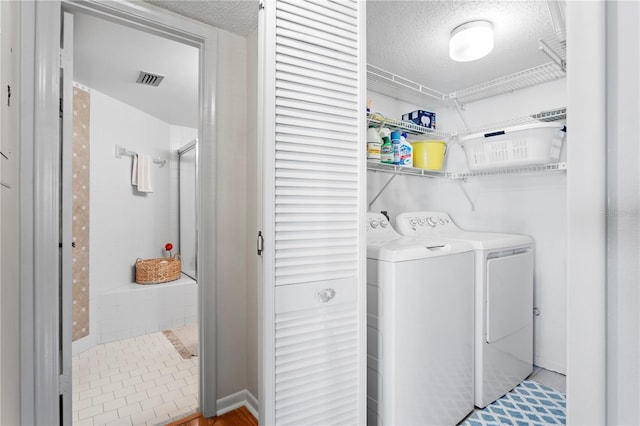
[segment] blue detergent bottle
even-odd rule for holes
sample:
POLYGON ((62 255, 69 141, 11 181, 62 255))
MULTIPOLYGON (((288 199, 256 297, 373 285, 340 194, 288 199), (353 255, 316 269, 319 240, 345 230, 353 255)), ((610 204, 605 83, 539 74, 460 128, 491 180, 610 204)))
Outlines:
POLYGON ((401 141, 399 147, 400 158, 399 161, 399 165, 403 166, 412 167, 413 165, 413 148, 411 144, 406 140, 407 134, 403 132, 401 136, 401 141))
POLYGON ((399 131, 392 131, 391 134, 391 140, 393 147, 393 164, 396 165, 400 165, 401 163, 401 154, 400 150, 401 144, 401 132, 399 131))

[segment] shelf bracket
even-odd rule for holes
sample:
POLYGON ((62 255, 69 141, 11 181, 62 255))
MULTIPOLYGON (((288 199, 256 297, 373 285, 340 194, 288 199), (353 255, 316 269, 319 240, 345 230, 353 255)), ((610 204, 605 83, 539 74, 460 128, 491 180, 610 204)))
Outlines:
POLYGON ((380 190, 368 205, 368 210, 370 210, 372 206, 375 202, 382 194, 398 174, 396 171, 391 177, 383 186, 380 190))
POLYGON ((475 206, 469 195, 467 191, 464 187, 464 181, 462 180, 457 180, 458 185, 460 189, 465 196, 471 208, 471 211, 475 211, 475 206))
POLYGON ((457 99, 452 99, 456 107, 458 114, 462 121, 466 132, 469 128, 469 126, 462 112, 464 110, 463 106, 459 103, 457 99))
POLYGON ((566 73, 566 60, 562 59, 545 41, 541 39, 539 42, 539 50, 549 57, 555 64, 559 66, 562 72, 566 73))

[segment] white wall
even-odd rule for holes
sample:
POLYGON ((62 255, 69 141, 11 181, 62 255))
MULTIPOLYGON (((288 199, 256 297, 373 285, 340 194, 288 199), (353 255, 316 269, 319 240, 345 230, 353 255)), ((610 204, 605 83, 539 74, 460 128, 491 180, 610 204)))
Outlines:
MULTIPOLYGON (((371 207, 371 211, 388 210, 393 220, 397 214, 404 211, 427 210, 440 210, 448 212, 463 229, 524 234, 532 236, 536 240, 535 280, 535 305, 541 311, 534 323, 534 364, 562 373, 566 373, 566 231, 566 175, 560 174, 517 175, 471 178, 463 185, 475 206, 474 212, 457 183, 410 176, 397 176, 383 194, 371 207)), ((505 120, 566 105, 564 80, 466 105, 465 117, 471 126, 505 120)), ((436 110, 438 130, 462 130, 462 122, 454 109, 436 110)), ((466 160, 460 146, 451 145, 445 165, 449 171, 462 171, 466 169, 466 160)), ((368 201, 372 199, 392 175, 368 171, 368 201)))
POLYGON ((640 65, 639 61, 640 43, 640 5, 636 2, 609 2, 607 6, 607 34, 608 110, 607 114, 608 134, 608 195, 609 203, 607 213, 608 229, 607 326, 607 424, 640 424, 640 312, 640 269, 638 260, 640 256, 640 153, 638 145, 640 107, 638 103, 640 96, 640 65))
MULTIPOLYGON (((258 397, 258 273, 258 259, 255 247, 259 221, 258 216, 258 193, 262 179, 258 174, 257 120, 248 120, 247 137, 247 227, 247 258, 246 262, 247 272, 247 388, 254 397, 258 397)), ((257 99, 258 45, 258 38, 257 29, 247 36, 247 117, 257 117, 258 111, 257 99)))
MULTIPOLYGON (((170 138, 170 127, 167 123, 97 91, 91 89, 90 154, 90 291, 90 312, 95 313, 99 308, 96 303, 97 297, 125 283, 135 282, 135 262, 137 258, 152 258, 165 256, 164 246, 166 242, 175 241, 175 235, 171 235, 170 216, 171 201, 169 179, 170 168, 168 164, 161 168, 157 165, 152 166, 153 193, 139 193, 131 184, 132 158, 127 156, 115 158, 115 144, 120 144, 129 150, 169 160, 170 138)), ((91 323, 90 332, 95 334, 95 320, 91 323)))
POLYGON ((247 122, 255 118, 247 117, 247 39, 219 30, 218 51, 216 122, 217 126, 216 194, 217 212, 216 222, 217 308, 217 399, 245 390, 247 386, 247 282, 246 251, 247 214, 246 205, 247 177, 247 122))
POLYGON ((1 2, 0 7, 0 52, 1 64, 0 79, 2 90, 0 123, 1 135, 0 139, 1 151, 10 159, 0 158, 1 180, 12 188, 1 187, 0 233, 1 237, 0 256, 0 389, 0 425, 20 424, 20 321, 19 228, 20 219, 19 208, 19 171, 20 81, 19 65, 20 61, 20 45, 19 40, 20 24, 20 5, 16 2, 1 2), (9 84, 12 89, 11 106, 7 105, 6 88, 9 84))

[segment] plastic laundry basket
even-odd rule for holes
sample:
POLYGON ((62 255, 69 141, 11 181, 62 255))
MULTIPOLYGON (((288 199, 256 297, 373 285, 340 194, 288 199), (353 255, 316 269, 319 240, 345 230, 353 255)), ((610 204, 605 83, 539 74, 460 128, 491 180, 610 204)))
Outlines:
POLYGON ((565 135, 564 124, 556 123, 534 123, 499 130, 488 133, 477 133, 462 137, 459 140, 464 150, 470 170, 482 170, 523 166, 557 162, 565 135))

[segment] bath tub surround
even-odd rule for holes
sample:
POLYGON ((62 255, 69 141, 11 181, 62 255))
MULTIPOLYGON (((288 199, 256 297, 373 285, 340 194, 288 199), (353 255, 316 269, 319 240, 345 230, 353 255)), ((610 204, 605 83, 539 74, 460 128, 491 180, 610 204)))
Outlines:
POLYGON ((98 296, 97 329, 97 344, 105 343, 174 328, 197 322, 197 283, 192 279, 183 275, 180 279, 171 282, 153 285, 139 285, 135 283, 123 283, 98 296))

